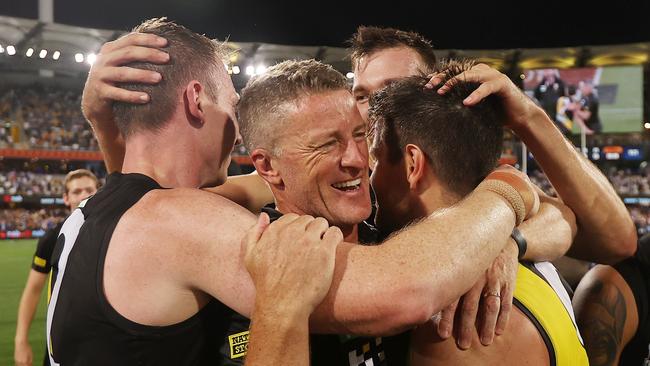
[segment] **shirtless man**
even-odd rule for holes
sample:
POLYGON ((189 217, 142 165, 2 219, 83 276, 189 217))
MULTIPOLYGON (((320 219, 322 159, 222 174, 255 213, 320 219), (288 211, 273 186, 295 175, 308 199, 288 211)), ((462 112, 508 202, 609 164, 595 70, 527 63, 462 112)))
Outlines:
MULTIPOLYGON (((502 82, 497 71, 486 69, 482 75, 495 93, 470 107, 463 106, 463 100, 480 86, 479 82, 465 82, 461 76, 445 96, 423 86, 430 80, 423 76, 397 81, 372 96, 370 110, 371 131, 374 137, 371 149, 375 162, 371 180, 377 196, 377 224, 381 227, 393 231, 432 213, 453 206, 469 192, 485 173, 493 167, 502 148, 504 118, 500 112, 503 103, 508 112, 525 110, 518 99, 503 97, 503 90, 515 84, 502 82)), ((516 330, 503 333, 488 347, 482 347, 478 337, 472 338, 473 346, 468 350, 459 350, 451 339, 443 339, 436 334, 434 324, 428 323, 412 331, 411 366, 489 364, 497 362, 507 365, 587 365, 587 357, 574 321, 569 296, 551 263, 527 263, 519 266, 515 296, 515 311, 511 312, 510 321, 516 330), (515 352, 519 348, 526 352, 515 352)), ((444 72, 443 81, 468 70, 471 64, 451 61, 439 67, 444 72)), ((530 119, 547 118, 543 111, 538 114, 530 113, 530 119)), ((549 227, 546 235, 551 236, 561 234, 549 227)), ((500 294, 487 292, 483 294, 484 300, 500 294)), ((527 230, 525 221, 519 229, 527 230)), ((505 119, 506 123, 511 124, 513 120, 505 119)), ((480 317, 478 323, 485 323, 480 317)))
MULTIPOLYGON (((538 124, 523 123, 512 126, 512 130, 528 147, 544 170, 565 204, 575 213, 578 226, 577 236, 567 252, 570 257, 595 262, 613 264, 633 254, 636 248, 636 231, 626 208, 609 182, 599 169, 588 161, 567 141, 556 133, 556 127, 542 122, 538 124)), ((362 116, 367 117, 369 95, 400 78, 433 72, 434 51, 431 43, 416 33, 389 28, 359 27, 356 34, 350 39, 352 66, 354 73, 353 93, 362 116)), ((457 343, 462 348, 470 347, 474 332, 474 317, 465 315, 460 322, 457 343)), ((438 330, 443 338, 451 336, 455 309, 452 305, 443 312, 438 330)), ((558 252, 540 246, 541 251, 530 256, 536 260, 553 260, 558 252)), ((482 287, 475 287, 466 297, 473 298, 465 312, 475 313, 474 306, 483 291, 482 287)), ((496 325, 496 333, 502 335, 505 323, 499 321, 496 325)), ((510 306, 508 300, 502 297, 501 306, 510 306)), ((525 237, 532 236, 533 232, 523 232, 525 237)), ((483 342, 483 333, 480 338, 483 342)))

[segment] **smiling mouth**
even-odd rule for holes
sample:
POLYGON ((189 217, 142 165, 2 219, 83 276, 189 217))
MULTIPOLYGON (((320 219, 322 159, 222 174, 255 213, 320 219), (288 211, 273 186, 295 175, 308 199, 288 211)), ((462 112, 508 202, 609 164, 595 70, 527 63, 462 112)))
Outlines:
POLYGON ((361 178, 357 178, 357 179, 332 184, 332 187, 342 191, 351 191, 358 190, 360 187, 361 182, 361 178))

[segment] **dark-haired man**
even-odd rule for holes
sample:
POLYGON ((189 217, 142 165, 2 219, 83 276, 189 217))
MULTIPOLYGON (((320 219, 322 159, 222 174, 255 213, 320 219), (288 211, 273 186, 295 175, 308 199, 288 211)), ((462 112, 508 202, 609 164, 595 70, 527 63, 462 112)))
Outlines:
MULTIPOLYGON (((468 108, 462 103, 480 84, 476 82, 457 81, 445 95, 438 94, 436 90, 423 87, 430 80, 424 76, 409 78, 393 83, 372 96, 369 115, 373 140, 371 151, 375 159, 371 181, 377 195, 377 223, 380 228, 395 231, 421 218, 454 205, 465 197, 488 171, 495 166, 502 147, 504 118, 501 112, 502 106, 496 96, 490 95, 468 108)), ((496 338, 490 347, 481 347, 478 339, 474 337, 472 349, 460 351, 451 340, 437 337, 434 324, 429 323, 412 331, 411 364, 415 366, 485 364, 497 362, 508 365, 587 365, 587 358, 574 320, 569 296, 553 266, 549 262, 520 265, 515 292, 515 309, 509 318, 517 331, 507 332, 496 338), (508 358, 502 357, 508 351, 508 358)), ((440 66, 443 82, 469 69, 472 64, 452 62, 440 66)), ((544 118, 543 111, 530 117, 544 118)), ((513 87, 506 84, 500 84, 500 88, 513 87)), ((514 108, 512 104, 506 104, 506 108, 514 108)))
MULTIPOLYGON (((556 133, 556 126, 543 122, 513 124, 512 129, 526 144, 542 167, 563 200, 576 214, 579 229, 576 238, 567 255, 580 259, 604 263, 615 263, 632 254, 636 246, 636 231, 626 208, 609 182, 599 169, 589 162, 567 141, 556 133)), ((430 63, 434 53, 430 43, 418 34, 390 28, 370 27, 359 27, 349 42, 354 79, 353 92, 358 108, 366 119, 370 94, 400 78, 433 72, 434 65, 430 63)), ((474 317, 461 317, 458 345, 463 348, 469 347, 474 329, 474 317)), ((454 306, 443 313, 439 331, 445 337, 451 335, 454 306)), ((548 248, 530 256, 539 260, 555 258, 548 253, 558 253, 548 248)), ((472 300, 467 302, 470 312, 481 293, 481 289, 470 293, 472 300)), ((496 334, 503 334, 505 322, 499 321, 496 326, 496 334)), ((520 114, 526 111, 513 110, 510 114, 520 114)), ((486 336, 491 340, 490 331, 480 336, 486 336)), ((473 75, 479 71, 472 70, 468 75, 473 75)), ((514 97, 524 97, 517 93, 514 97)), ((525 232, 524 236, 534 235, 525 232)), ((508 301, 501 305, 509 306, 508 301)), ((499 74, 502 79, 507 77, 499 74)))
MULTIPOLYGON (((62 230, 64 244, 48 315, 48 330, 51 361, 87 364, 224 364, 237 362, 245 354, 247 331, 229 338, 234 312, 249 316, 255 295, 252 282, 241 261, 239 241, 256 219, 242 208, 221 197, 194 188, 223 182, 230 152, 239 135, 233 106, 238 99, 223 67, 217 45, 179 26, 159 19, 146 22, 132 34, 104 46, 89 75, 83 111, 95 122, 96 133, 106 154, 111 146, 124 149, 122 173, 112 173, 105 188, 71 216, 62 230), (147 124, 149 113, 155 114, 163 93, 171 93, 174 108, 153 127, 147 124), (115 67, 144 58, 144 52, 166 65, 134 65, 152 70, 126 66, 121 79, 113 80, 115 67), (144 105, 111 109, 110 100, 119 94, 126 101, 149 93, 151 102, 144 105), (136 81, 129 92, 106 82, 128 80, 136 81), (219 359, 217 348, 224 346, 226 359, 219 359), (158 81, 164 75, 160 84, 149 88, 141 84, 158 81), (91 268, 83 265, 87 262, 98 263, 91 268), (126 145, 114 144, 122 137, 126 145)), ((395 333, 424 321, 466 290, 504 247, 515 223, 532 212, 537 195, 526 180, 512 172, 507 183, 501 175, 480 186, 470 197, 435 220, 424 220, 374 248, 345 243, 338 245, 332 287, 311 318, 315 330, 330 332, 365 334, 395 333), (450 232, 453 223, 476 231, 470 238, 450 232), (410 255, 419 259, 419 263, 403 263, 395 259, 410 255), (466 257, 480 248, 484 255, 466 257)), ((319 186, 333 195, 348 197, 343 204, 355 205, 364 199, 354 191, 367 191, 367 163, 365 139, 357 135, 357 125, 365 126, 358 116, 351 120, 347 116, 357 113, 348 91, 326 89, 321 93, 298 95, 316 99, 310 114, 334 113, 337 123, 347 125, 344 133, 334 135, 335 155, 317 154, 312 144, 295 153, 313 157, 310 164, 332 158, 338 161, 319 186), (321 98, 329 92, 344 98, 321 98)), ((321 237, 311 238, 304 233, 312 221, 324 222, 306 217, 296 240, 318 245, 321 237)), ((292 224, 279 220, 266 229, 282 238, 292 224)), ((281 165, 269 164, 266 171, 279 187, 290 187, 274 173, 281 165)), ((302 98, 280 106, 296 113, 302 98)), ((262 339, 262 346, 279 347, 284 344, 262 339)), ((365 208, 351 208, 353 215, 360 215, 365 208)), ((309 250, 309 245, 299 245, 296 250, 301 250, 309 250)), ((331 137, 329 132, 317 138, 331 137)))

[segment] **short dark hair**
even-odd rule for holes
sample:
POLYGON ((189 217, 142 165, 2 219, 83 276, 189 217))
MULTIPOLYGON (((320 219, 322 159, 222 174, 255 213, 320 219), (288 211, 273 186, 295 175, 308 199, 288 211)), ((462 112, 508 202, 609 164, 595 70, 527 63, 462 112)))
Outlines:
POLYGON ((238 118, 242 137, 247 148, 251 151, 256 148, 263 147, 273 151, 277 154, 279 150, 275 145, 275 137, 281 123, 286 117, 283 107, 288 103, 295 103, 301 98, 308 95, 339 90, 349 90, 349 85, 346 77, 330 66, 315 60, 310 59, 300 61, 288 60, 275 65, 267 69, 265 73, 251 78, 241 93, 241 97, 238 106, 238 118))
POLYGON ((167 124, 177 107, 176 100, 185 84, 195 79, 205 84, 207 94, 216 99, 218 95, 219 87, 217 80, 218 69, 225 70, 223 63, 226 53, 223 45, 164 18, 155 18, 146 21, 134 28, 133 32, 147 33, 154 34, 167 39, 168 44, 162 49, 170 54, 170 61, 163 65, 140 62, 134 62, 127 65, 131 67, 155 71, 159 72, 163 76, 162 81, 154 85, 135 83, 123 83, 118 86, 130 90, 145 92, 150 96, 150 101, 145 104, 137 104, 118 102, 113 103, 113 109, 117 126, 123 136, 127 138, 135 132, 145 130, 154 131, 159 130, 167 124))
MULTIPOLYGON (((503 114, 500 102, 495 96, 489 96, 473 107, 463 106, 463 100, 481 84, 475 82, 459 81, 444 95, 438 95, 437 88, 431 89, 423 87, 430 79, 425 76, 414 76, 396 82, 371 95, 369 113, 371 130, 378 134, 379 141, 386 144, 390 161, 394 163, 403 157, 403 149, 408 144, 415 144, 423 150, 432 169, 449 191, 464 196, 473 190, 496 165, 502 149, 503 141, 503 114)), ((470 61, 450 61, 440 65, 438 72, 445 72, 445 81, 469 68, 474 64, 470 61)))
POLYGON ((371 26, 360 26, 348 42, 350 45, 352 68, 354 70, 360 58, 381 50, 398 47, 407 47, 412 49, 418 53, 428 70, 433 69, 436 63, 436 58, 433 47, 429 41, 416 32, 404 31, 392 28, 386 28, 371 26))

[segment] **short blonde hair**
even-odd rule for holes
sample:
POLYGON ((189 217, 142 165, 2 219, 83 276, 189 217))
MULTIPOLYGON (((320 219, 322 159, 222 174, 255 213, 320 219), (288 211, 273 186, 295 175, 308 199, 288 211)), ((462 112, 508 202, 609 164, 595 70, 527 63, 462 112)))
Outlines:
POLYGON ((91 179, 95 182, 96 188, 99 188, 99 181, 95 175, 89 170, 85 169, 78 169, 69 172, 65 177, 64 181, 65 193, 68 194, 69 189, 68 185, 71 181, 85 177, 87 177, 91 179))
POLYGON ((349 89, 347 78, 330 66, 315 60, 311 59, 301 61, 291 60, 282 62, 271 67, 263 74, 252 78, 242 91, 238 109, 240 131, 245 144, 249 151, 258 148, 264 148, 277 152, 275 142, 278 130, 286 116, 286 110, 287 104, 295 103, 300 99, 305 96, 324 92, 349 89))

